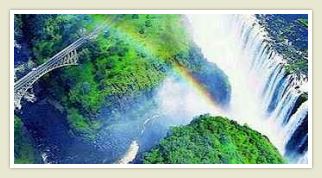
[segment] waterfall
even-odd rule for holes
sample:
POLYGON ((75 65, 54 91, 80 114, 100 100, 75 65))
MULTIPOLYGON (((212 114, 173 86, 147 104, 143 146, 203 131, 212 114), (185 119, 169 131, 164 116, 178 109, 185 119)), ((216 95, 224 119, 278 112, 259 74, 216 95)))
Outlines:
MULTIPOLYGON (((307 101, 303 103, 291 117, 287 124, 284 127, 285 134, 284 139, 284 143, 286 144, 289 140, 290 138, 298 127, 303 121, 307 115, 308 109, 307 101)), ((307 135, 306 136, 307 138, 307 135)))
MULTIPOLYGON (((286 149, 286 146, 291 139, 296 130, 300 128, 308 114, 308 107, 307 102, 298 103, 299 99, 302 93, 306 91, 307 80, 305 76, 297 76, 289 74, 285 71, 286 60, 271 47, 267 32, 258 22, 257 18, 253 15, 225 15, 227 14, 199 15, 194 14, 185 16, 187 17, 193 38, 196 43, 201 49, 203 54, 209 61, 217 64, 228 75, 232 90, 230 108, 227 114, 233 119, 242 124, 247 123, 248 125, 266 135, 270 140, 280 151, 290 163, 307 163, 307 152, 297 154, 291 153, 296 156, 288 157, 287 153, 293 151, 286 149)), ((297 144, 305 144, 305 139, 307 142, 307 129, 306 136, 300 139, 296 140, 297 144)))
POLYGON ((132 141, 127 152, 126 153, 120 160, 115 163, 116 164, 127 164, 135 159, 135 158, 137 154, 139 149, 139 145, 135 139, 134 141, 132 141))

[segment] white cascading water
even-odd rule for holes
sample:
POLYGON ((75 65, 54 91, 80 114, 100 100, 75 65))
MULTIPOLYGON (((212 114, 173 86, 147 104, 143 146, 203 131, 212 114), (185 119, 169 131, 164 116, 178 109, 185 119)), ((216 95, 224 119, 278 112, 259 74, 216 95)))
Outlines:
POLYGON ((130 145, 128 150, 119 161, 118 161, 114 164, 127 164, 135 159, 135 158, 137 154, 139 149, 139 145, 135 139, 130 145))
MULTIPOLYGON (((307 102, 301 104, 294 114, 290 116, 296 102, 301 93, 306 90, 307 85, 307 81, 304 76, 296 77, 291 75, 287 75, 284 66, 287 62, 283 58, 270 47, 265 29, 260 26, 255 16, 249 15, 221 15, 217 14, 211 15, 200 15, 195 14, 186 16, 195 42, 201 49, 207 60, 216 64, 224 71, 229 78, 232 90, 231 97, 231 106, 227 114, 228 116, 242 124, 246 123, 251 127, 267 136, 275 146, 279 149, 282 154, 286 153, 285 146, 295 131, 301 124, 308 113, 308 109, 307 102)), ((299 155, 294 159, 288 158, 290 163, 307 163, 307 152, 303 155, 299 155)))

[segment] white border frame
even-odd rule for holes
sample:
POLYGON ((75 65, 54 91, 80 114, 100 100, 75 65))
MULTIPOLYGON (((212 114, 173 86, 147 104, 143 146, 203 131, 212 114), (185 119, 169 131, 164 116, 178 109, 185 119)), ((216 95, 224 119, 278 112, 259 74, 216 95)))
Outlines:
POLYGON ((312 97, 313 93, 312 86, 312 23, 312 10, 10 10, 10 168, 312 168, 312 119, 313 115, 312 108, 312 97), (14 164, 14 15, 17 14, 307 14, 308 16, 308 93, 309 107, 308 110, 308 164, 14 164))

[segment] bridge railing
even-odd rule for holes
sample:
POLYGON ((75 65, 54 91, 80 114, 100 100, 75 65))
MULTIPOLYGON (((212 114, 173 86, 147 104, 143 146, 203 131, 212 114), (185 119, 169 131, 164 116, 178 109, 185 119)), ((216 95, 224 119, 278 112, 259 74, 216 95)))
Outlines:
POLYGON ((15 108, 17 104, 19 109, 21 107, 20 105, 20 101, 23 96, 19 96, 25 94, 27 90, 31 87, 33 83, 46 73, 56 68, 59 68, 56 66, 65 66, 70 64, 65 64, 64 61, 61 65, 57 65, 57 63, 61 62, 61 60, 65 60, 66 56, 69 56, 66 58, 69 58, 76 54, 76 58, 77 58, 76 49, 78 48, 86 42, 96 37, 96 35, 106 27, 105 25, 101 25, 93 30, 91 33, 76 40, 76 41, 69 45, 59 52, 42 64, 37 67, 21 78, 16 81, 14 85, 15 103, 15 108), (75 50, 75 54, 72 54, 74 52, 75 50), (15 100, 20 100, 18 101, 15 100))

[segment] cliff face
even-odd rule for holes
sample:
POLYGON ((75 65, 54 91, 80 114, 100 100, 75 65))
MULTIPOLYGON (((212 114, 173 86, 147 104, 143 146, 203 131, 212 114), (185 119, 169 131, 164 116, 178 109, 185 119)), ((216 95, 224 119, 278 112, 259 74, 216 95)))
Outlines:
POLYGON ((106 24, 107 28, 94 40, 81 48, 79 52, 80 61, 78 66, 67 67, 53 71, 41 79, 35 87, 36 96, 41 100, 48 99, 53 100, 64 108, 64 113, 71 129, 77 135, 81 135, 89 139, 95 139, 94 135, 103 126, 105 121, 96 119, 102 108, 115 112, 119 112, 132 105, 138 97, 152 92, 168 74, 172 69, 173 65, 179 65, 187 69, 201 83, 208 89, 213 98, 223 106, 228 106, 230 98, 230 87, 227 77, 215 64, 208 63, 191 39, 184 26, 182 16, 178 15, 135 15, 22 15, 16 16, 15 22, 16 26, 16 43, 21 47, 15 47, 15 52, 22 55, 16 55, 17 65, 23 63, 27 57, 36 64, 40 64, 66 46, 81 36, 89 32, 98 25, 106 24))
POLYGON ((220 117, 213 117, 209 115, 203 115, 194 119, 189 125, 172 128, 167 137, 160 142, 161 143, 145 154, 142 161, 146 164, 217 164, 269 164, 284 163, 284 160, 276 148, 272 145, 267 137, 253 130, 246 126, 242 126, 226 118, 220 117))
POLYGON ((268 37, 271 39, 270 44, 272 45, 272 49, 276 51, 284 57, 287 61, 286 69, 288 73, 293 73, 297 75, 303 75, 307 76, 308 72, 308 34, 308 15, 302 14, 293 14, 292 16, 284 14, 269 14, 265 15, 256 15, 261 25, 263 25, 268 33, 268 37))

